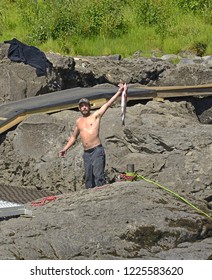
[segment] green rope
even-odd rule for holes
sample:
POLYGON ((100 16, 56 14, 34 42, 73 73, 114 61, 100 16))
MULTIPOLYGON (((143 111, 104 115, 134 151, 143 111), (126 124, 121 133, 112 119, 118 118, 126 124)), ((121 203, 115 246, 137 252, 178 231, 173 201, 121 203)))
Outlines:
POLYGON ((141 175, 137 175, 136 177, 137 179, 141 179, 145 180, 145 181, 153 184, 156 185, 166 191, 172 194, 177 197, 183 201, 187 204, 189 205, 200 213, 204 215, 210 219, 212 219, 212 217, 203 211, 201 210, 197 207, 181 196, 165 187, 161 185, 160 184, 148 179, 141 175))

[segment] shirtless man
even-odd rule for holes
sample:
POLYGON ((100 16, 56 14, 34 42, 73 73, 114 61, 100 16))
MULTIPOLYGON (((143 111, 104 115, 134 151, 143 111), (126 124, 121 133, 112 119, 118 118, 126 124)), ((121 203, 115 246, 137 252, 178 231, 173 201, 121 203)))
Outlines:
POLYGON ((90 103, 88 99, 84 98, 80 99, 79 104, 79 109, 82 115, 82 116, 77 119, 76 122, 75 128, 72 135, 69 140, 65 146, 60 152, 60 157, 65 157, 67 151, 75 142, 78 136, 80 135, 82 143, 84 150, 83 156, 85 172, 85 188, 93 188, 97 186, 101 186, 105 184, 105 178, 104 174, 105 164, 105 153, 99 137, 100 122, 102 117, 106 111, 116 100, 121 94, 125 86, 121 83, 118 90, 115 95, 100 108, 93 113, 90 112, 90 103))

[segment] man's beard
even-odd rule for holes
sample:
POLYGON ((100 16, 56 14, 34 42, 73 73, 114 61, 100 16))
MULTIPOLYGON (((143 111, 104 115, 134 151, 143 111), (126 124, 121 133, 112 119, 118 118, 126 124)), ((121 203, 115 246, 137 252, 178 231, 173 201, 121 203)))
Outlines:
POLYGON ((84 110, 80 112, 82 113, 82 115, 86 117, 87 116, 90 114, 89 110, 84 110))

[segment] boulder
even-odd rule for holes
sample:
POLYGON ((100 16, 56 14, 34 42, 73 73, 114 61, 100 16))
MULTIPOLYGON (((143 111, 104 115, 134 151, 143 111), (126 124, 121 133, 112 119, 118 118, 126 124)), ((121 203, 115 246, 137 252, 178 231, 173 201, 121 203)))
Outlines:
MULTIPOLYGON (((212 258, 211 252, 212 244, 211 240, 212 230, 212 223, 187 204, 153 185, 144 181, 137 182, 117 182, 100 189, 83 190, 69 194, 64 194, 52 202, 41 207, 35 207, 28 205, 27 207, 33 211, 33 217, 29 218, 21 217, 0 222, 1 233, 0 242, 0 259, 7 260, 112 260, 138 259, 143 260, 208 260, 212 258)), ((206 211, 206 206, 202 201, 197 201, 191 196, 185 196, 190 202, 195 203, 206 211)))
POLYGON ((183 86, 210 84, 211 82, 212 70, 211 66, 210 68, 207 64, 202 64, 194 63, 190 64, 179 64, 175 67, 173 68, 167 69, 167 71, 161 73, 158 79, 155 84, 155 85, 160 86, 183 86))
POLYGON ((83 57, 74 57, 64 56, 53 53, 46 53, 46 57, 53 65, 52 69, 48 72, 46 76, 37 77, 35 68, 23 63, 12 62, 7 58, 9 44, 0 43, 0 85, 2 89, 0 96, 0 103, 18 100, 51 92, 76 87, 90 87, 107 83, 117 86, 122 81, 133 84, 138 84, 147 86, 198 85, 211 83, 211 56, 203 58, 195 57, 189 57, 190 63, 183 63, 184 56, 177 65, 170 60, 171 55, 162 56, 161 58, 156 57, 146 58, 139 56, 135 58, 123 58, 119 55, 93 57, 89 56, 83 57))
MULTIPOLYGON (((135 101, 128 102, 125 127, 121 125, 121 109, 118 101, 107 111, 102 120, 100 134, 106 153, 106 173, 107 185, 90 190, 84 190, 84 173, 82 157, 83 150, 80 139, 68 150, 66 158, 60 159, 59 152, 67 142, 73 131, 76 119, 80 113, 76 110, 66 110, 56 113, 31 115, 18 125, 0 135, 0 189, 19 188, 19 192, 33 192, 52 193, 56 199, 40 207, 33 206, 29 200, 26 206, 33 211, 33 216, 27 219, 21 216, 5 219, 1 217, 0 259, 35 259, 184 259, 212 259, 212 219, 212 169, 211 162, 212 146, 211 113, 211 97, 199 98, 190 97, 182 99, 135 101), (121 174, 125 173, 128 164, 134 164, 137 177, 136 181, 121 181, 121 174)), ((114 86, 123 80, 135 85, 192 85, 210 83, 211 71, 209 64, 204 63, 179 65, 153 57, 149 59, 138 57, 124 60, 120 57, 85 57, 73 58, 50 53, 46 55, 53 64, 53 71, 46 76, 37 77, 34 67, 20 63, 10 62, 6 56, 7 47, 4 43, 0 48, 0 73, 1 99, 2 103, 47 93, 56 90, 79 86, 114 86)))
MULTIPOLYGON (((114 170, 121 172, 126 171, 127 163, 135 163, 137 172, 172 186, 177 190, 186 188, 188 192, 200 196, 203 200, 210 196, 212 179, 211 174, 211 155, 212 142, 210 125, 203 125, 199 122, 192 104, 184 101, 180 102, 172 102, 167 100, 163 102, 150 101, 144 105, 139 103, 127 108, 126 126, 121 126, 120 107, 109 108, 102 121, 101 138, 106 150, 107 162, 106 171, 108 184, 114 181, 114 170)), ((64 111, 54 114, 38 114, 30 116, 15 129, 7 133, 0 146, 1 155, 1 170, 0 183, 16 186, 33 186, 39 189, 48 189, 58 193, 70 190, 78 190, 82 188, 83 177, 82 146, 80 140, 69 150, 65 159, 61 160, 59 152, 68 140, 73 131, 76 119, 80 114, 75 111, 64 111)))
POLYGON ((27 64, 14 62, 10 61, 7 56, 9 44, 0 44, 0 85, 1 89, 0 98, 0 103, 19 100, 30 97, 36 96, 55 91, 65 89, 67 86, 66 84, 68 79, 68 86, 72 83, 70 81, 74 67, 74 62, 73 58, 59 55, 55 54, 50 54, 46 57, 49 58, 53 64, 52 71, 48 71, 47 76, 37 76, 35 68, 27 64))

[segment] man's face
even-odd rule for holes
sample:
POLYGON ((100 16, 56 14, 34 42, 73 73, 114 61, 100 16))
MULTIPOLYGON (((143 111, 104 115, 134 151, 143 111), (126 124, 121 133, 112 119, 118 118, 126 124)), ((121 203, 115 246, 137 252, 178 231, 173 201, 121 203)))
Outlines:
POLYGON ((86 103, 82 102, 84 103, 82 103, 79 105, 79 109, 83 116, 85 116, 85 117, 89 115, 90 113, 90 105, 86 103))

